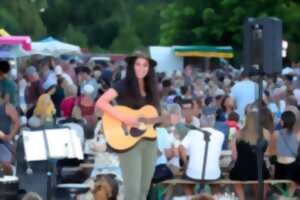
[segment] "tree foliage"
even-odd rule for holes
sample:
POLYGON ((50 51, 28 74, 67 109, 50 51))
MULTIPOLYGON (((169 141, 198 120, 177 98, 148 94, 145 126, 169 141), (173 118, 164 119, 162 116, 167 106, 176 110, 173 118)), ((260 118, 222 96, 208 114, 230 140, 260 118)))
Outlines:
POLYGON ((0 17, 0 27, 4 28, 9 32, 13 34, 20 35, 30 35, 34 40, 46 34, 46 28, 40 16, 40 6, 45 7, 47 6, 47 2, 43 0, 39 0, 38 6, 30 0, 13 0, 15 1, 7 0, 1 0, 0 17))
POLYGON ((67 27, 66 31, 64 33, 64 41, 75 44, 77 44, 82 47, 87 47, 87 44, 88 40, 85 34, 80 31, 76 29, 70 24, 67 27))
POLYGON ((295 0, 259 0, 253 1, 231 0, 161 0, 129 0, 125 1, 115 0, 90 0, 86 1, 76 0, 1 0, 0 15, 0 27, 5 29, 13 35, 30 35, 35 41, 47 36, 51 36, 94 50, 121 52, 128 53, 134 49, 151 45, 221 45, 231 45, 238 53, 242 48, 242 38, 243 24, 247 17, 257 17, 272 16, 282 19, 284 38, 289 41, 289 55, 293 58, 300 57, 297 53, 300 49, 300 36, 298 29, 300 22, 300 2, 295 0))
POLYGON ((297 48, 295 44, 299 42, 299 35, 296 30, 300 22, 299 3, 295 3, 298 1, 286 0, 260 0, 252 1, 230 0, 195 1, 191 0, 175 0, 167 6, 167 8, 161 12, 162 23, 161 24, 161 35, 160 40, 161 44, 168 45, 180 44, 191 45, 201 44, 208 45, 230 45, 234 47, 239 54, 241 52, 243 39, 242 35, 244 22, 249 17, 277 17, 282 19, 284 25, 283 30, 284 36, 292 45, 296 50, 297 48))

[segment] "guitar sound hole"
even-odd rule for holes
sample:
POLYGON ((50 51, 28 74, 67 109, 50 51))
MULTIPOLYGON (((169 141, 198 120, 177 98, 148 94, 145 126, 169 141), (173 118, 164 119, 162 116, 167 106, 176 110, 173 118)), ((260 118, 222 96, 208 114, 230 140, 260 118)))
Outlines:
POLYGON ((130 131, 130 135, 133 137, 138 137, 144 134, 145 130, 141 130, 137 128, 131 128, 130 131))

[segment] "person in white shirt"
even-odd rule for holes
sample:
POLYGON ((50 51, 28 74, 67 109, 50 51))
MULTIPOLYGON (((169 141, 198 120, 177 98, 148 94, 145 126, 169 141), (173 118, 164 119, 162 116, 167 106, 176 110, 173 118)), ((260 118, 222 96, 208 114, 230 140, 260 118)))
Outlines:
POLYGON ((238 82, 235 83, 230 92, 230 96, 234 98, 236 106, 236 111, 239 115, 240 116, 240 120, 243 121, 245 116, 245 109, 248 104, 255 102, 255 101, 258 97, 258 86, 254 81, 250 80, 248 71, 244 70, 241 75, 242 76, 242 80, 238 82))
POLYGON ((173 178, 173 174, 171 170, 169 168, 167 164, 168 160, 173 157, 173 150, 171 138, 166 128, 161 127, 157 127, 156 129, 157 135, 157 144, 158 142, 157 149, 158 147, 157 152, 158 156, 156 162, 156 166, 154 174, 152 181, 153 183, 157 183, 165 180, 173 178))
POLYGON ((300 80, 298 77, 297 80, 294 81, 294 85, 293 94, 297 100, 297 105, 300 106, 300 80))
MULTIPOLYGON (((173 177, 173 173, 169 165, 169 161, 170 161, 178 156, 178 152, 176 155, 176 147, 174 144, 174 138, 173 133, 169 133, 167 129, 163 127, 156 127, 157 137, 157 153, 158 157, 157 158, 155 172, 152 181, 154 183, 160 182, 164 180, 169 179, 173 177)), ((181 109, 179 105, 177 104, 168 104, 163 108, 163 112, 167 114, 174 114, 178 115, 178 123, 181 118, 182 118, 181 113, 181 109)))
POLYGON ((54 68, 55 73, 57 76, 61 76, 66 82, 68 85, 75 85, 71 77, 66 73, 65 73, 60 65, 56 65, 54 68))
MULTIPOLYGON (((215 180, 219 178, 221 174, 220 166, 219 161, 221 153, 224 140, 224 134, 221 132, 213 128, 215 121, 215 114, 211 113, 203 113, 200 119, 201 129, 191 129, 185 137, 182 142, 179 148, 180 154, 183 161, 184 167, 186 169, 185 173, 185 177, 189 179, 196 180, 202 180, 202 171, 205 153, 205 142, 204 138, 205 132, 209 133, 209 140, 207 153, 207 157, 204 176, 203 180, 215 180), (189 160, 187 159, 189 155, 189 160), (204 132, 200 130, 206 131, 204 132)), ((185 188, 186 195, 192 195, 193 188, 187 185, 185 188)))
MULTIPOLYGON (((176 173, 178 172, 179 168, 179 157, 178 150, 179 142, 175 136, 174 130, 174 126, 166 128, 162 127, 156 127, 157 137, 157 157, 156 166, 153 178, 151 183, 157 183, 169 179, 173 178, 176 173)), ((178 121, 182 120, 182 114, 181 109, 179 105, 174 103, 172 104, 168 104, 163 107, 163 113, 170 114, 174 114, 178 115, 178 121)), ((173 193, 173 187, 167 187, 166 192, 163 199, 170 199, 173 193)))

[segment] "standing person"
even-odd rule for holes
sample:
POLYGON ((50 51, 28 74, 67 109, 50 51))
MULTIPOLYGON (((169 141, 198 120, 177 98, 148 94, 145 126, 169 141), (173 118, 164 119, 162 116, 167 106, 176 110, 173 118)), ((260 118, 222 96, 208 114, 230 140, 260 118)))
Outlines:
MULTIPOLYGON (((42 85, 45 92, 40 96, 36 104, 36 106, 34 110, 34 116, 37 117, 39 122, 36 123, 38 123, 46 128, 52 127, 54 121, 54 117, 56 110, 55 111, 55 106, 51 98, 51 96, 55 93, 56 89, 56 82, 50 79, 42 85)), ((29 118, 29 123, 31 123, 30 120, 29 118)))
POLYGON ((5 98, 6 94, 5 92, 1 92, 0 95, 0 162, 6 163, 9 164, 13 161, 13 155, 14 150, 12 144, 14 137, 16 134, 19 128, 19 116, 17 112, 15 107, 11 104, 6 102, 5 98))
POLYGON ((221 103, 221 113, 220 113, 226 120, 228 119, 228 115, 233 111, 234 111, 234 99, 230 96, 226 95, 222 98, 221 103))
POLYGON ((47 57, 47 58, 42 59, 39 64, 39 68, 41 73, 41 85, 42 87, 44 83, 47 82, 51 81, 56 83, 57 85, 57 78, 52 66, 51 62, 51 58, 47 57))
POLYGON ((63 70, 65 73, 69 75, 75 84, 78 83, 77 77, 75 71, 76 66, 77 68, 77 63, 75 59, 70 59, 69 64, 68 66, 68 64, 64 65, 63 70))
MULTIPOLYGON (((237 156, 234 166, 230 172, 230 179, 233 180, 243 181, 258 180, 257 165, 257 141, 259 134, 257 131, 257 124, 259 123, 264 125, 263 119, 257 120, 260 113, 256 111, 251 111, 246 113, 245 124, 243 128, 242 128, 236 138, 233 138, 236 146, 237 156)), ((245 200, 245 196, 244 189, 242 184, 239 183, 234 185, 235 191, 240 200, 245 200)), ((270 135, 269 131, 263 127, 263 136, 262 141, 263 145, 263 152, 265 152, 268 146, 268 139, 270 135)), ((263 179, 268 179, 270 176, 268 169, 267 169, 265 161, 263 161, 263 179)), ((252 186, 255 193, 257 190, 256 185, 252 186)), ((266 196, 267 187, 265 187, 265 194, 266 196)))
POLYGON ((25 73, 25 77, 28 83, 25 90, 25 98, 27 105, 26 117, 29 119, 32 116, 34 108, 39 97, 42 93, 42 87, 40 83, 41 81, 38 73, 35 67, 34 66, 30 66, 26 68, 25 73))
POLYGON ((189 87, 190 86, 192 85, 193 79, 192 81, 193 77, 193 66, 191 65, 187 65, 185 66, 184 67, 183 77, 184 79, 184 85, 189 87))
POLYGON ((9 78, 9 72, 11 68, 11 67, 8 61, 4 60, 0 60, 0 92, 3 93, 4 91, 5 95, 5 101, 10 103, 15 106, 16 106, 17 102, 17 87, 15 82, 9 78))
MULTIPOLYGON (((147 104, 150 104, 154 106, 159 110, 159 103, 157 91, 157 86, 154 67, 158 63, 141 52, 136 52, 133 56, 126 57, 127 67, 126 78, 117 83, 111 88, 106 91, 98 100, 96 104, 96 107, 125 123, 127 125, 133 127, 138 127, 139 122, 137 117, 128 116, 128 114, 120 112, 114 108, 111 103, 115 99, 119 105, 124 105, 134 109, 138 109, 147 104)), ((145 200, 148 192, 154 171, 157 152, 157 147, 156 140, 141 140, 137 145, 125 152, 118 154, 119 159, 125 186, 125 196, 126 200, 145 200)))
POLYGON ((251 74, 250 69, 246 70, 248 71, 244 70, 241 75, 242 80, 238 82, 237 81, 231 89, 230 95, 234 100, 236 104, 236 111, 239 115, 241 121, 244 121, 245 113, 245 109, 247 105, 253 103, 257 98, 256 92, 258 88, 257 84, 249 78, 251 74), (248 92, 243 92, 246 91, 248 92))
POLYGON ((99 87, 97 81, 91 75, 91 71, 89 67, 85 66, 81 66, 79 69, 78 77, 80 88, 80 90, 82 90, 84 86, 88 84, 93 86, 94 89, 92 94, 91 95, 94 101, 98 96, 98 89, 99 87))

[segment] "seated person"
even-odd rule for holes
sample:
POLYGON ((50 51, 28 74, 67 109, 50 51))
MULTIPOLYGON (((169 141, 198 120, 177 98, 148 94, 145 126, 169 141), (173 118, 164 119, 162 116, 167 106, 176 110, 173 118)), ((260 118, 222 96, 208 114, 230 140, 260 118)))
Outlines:
POLYGON ((199 118, 197 118, 199 111, 198 107, 196 103, 193 99, 190 99, 176 98, 175 102, 179 104, 182 110, 182 113, 184 118, 185 124, 194 126, 198 128, 200 127, 200 125, 199 118))
POLYGON ((176 134, 179 138, 181 140, 186 136, 191 126, 194 127, 198 128, 200 127, 200 123, 199 118, 195 117, 197 116, 199 111, 198 107, 195 102, 191 99, 183 99, 179 96, 177 96, 174 100, 175 103, 180 105, 180 106, 182 113, 182 117, 181 121, 177 124, 175 126, 175 130, 176 134))
POLYGON ((26 195, 21 199, 24 200, 42 200, 42 198, 38 193, 34 192, 30 192, 26 193, 26 195))
POLYGON ((232 152, 232 159, 235 161, 237 158, 237 153, 235 139, 238 135, 240 130, 240 126, 238 122, 239 122, 239 114, 233 111, 230 114, 229 112, 228 119, 225 123, 229 126, 229 134, 228 141, 229 139, 230 148, 232 152))
POLYGON ((103 175, 98 178, 97 178, 95 182, 95 186, 92 192, 94 197, 94 200, 117 200, 118 198, 119 188, 118 183, 112 176, 108 175, 103 175))
POLYGON ((157 127, 156 129, 157 135, 157 139, 158 147, 157 151, 158 157, 157 156, 156 166, 154 174, 152 181, 153 183, 157 183, 165 180, 173 178, 173 174, 167 164, 167 161, 173 157, 173 150, 170 136, 166 128, 161 127, 157 127))
MULTIPOLYGON (((157 151, 158 157, 156 161, 156 166, 155 171, 152 182, 156 183, 169 179, 173 178, 172 166, 171 165, 170 161, 179 156, 178 155, 178 150, 176 146, 174 144, 174 140, 173 133, 169 133, 167 129, 163 127, 156 127, 157 135, 157 147, 158 147, 157 151)), ((181 110, 179 105, 177 104, 168 104, 165 110, 166 113, 178 116, 179 117, 175 120, 177 124, 181 117, 181 110)), ((179 165, 179 160, 178 163, 179 165)))
POLYGON ((226 123, 230 128, 230 134, 238 134, 240 129, 239 121, 239 117, 238 113, 237 113, 233 111, 230 113, 229 113, 227 121, 226 119, 226 123))
MULTIPOLYGON (((214 180, 219 178, 221 174, 220 166, 219 161, 221 153, 224 140, 224 134, 221 132, 213 128, 215 121, 215 114, 211 113, 203 113, 200 119, 201 129, 190 130, 183 140, 179 148, 180 155, 183 161, 184 166, 185 170, 185 177, 189 179, 196 180, 214 180), (210 134, 209 139, 206 164, 204 177, 202 177, 202 174, 205 151, 205 139, 204 141, 205 134, 210 134)), ((190 195, 194 192, 191 187, 186 187, 186 194, 190 195)))
POLYGON ((212 196, 208 194, 201 194, 199 195, 198 195, 192 198, 191 200, 214 200, 215 199, 214 196, 212 196))
POLYGON ((229 148, 228 145, 229 126, 226 123, 226 119, 224 115, 222 113, 221 109, 218 109, 216 112, 216 119, 214 127, 215 129, 221 131, 223 133, 224 133, 225 140, 224 141, 222 149, 225 150, 227 150, 229 148))
MULTIPOLYGON (((178 148, 174 143, 175 138, 172 131, 169 132, 167 128, 163 128, 165 127, 163 126, 159 127, 156 127, 157 137, 157 141, 158 147, 157 151, 158 157, 157 156, 156 166, 154 174, 152 181, 152 183, 156 183, 161 182, 165 180, 173 178, 174 174, 176 174, 177 169, 177 165, 179 169, 179 163, 178 148)), ((175 121, 179 121, 181 117, 181 109, 179 105, 177 104, 167 104, 163 112, 165 112, 168 114, 173 114, 178 115, 178 119, 175 121)), ((173 192, 173 188, 169 187, 168 188, 165 195, 165 199, 169 199, 171 196, 173 192)))
POLYGON ((275 179, 289 179, 294 181, 298 183, 300 182, 299 173, 299 163, 298 165, 296 159, 298 156, 299 139, 294 131, 295 121, 296 123, 296 118, 295 114, 291 111, 285 111, 281 116, 280 124, 284 128, 280 130, 272 135, 274 143, 276 144, 276 150, 277 160, 275 164, 275 179))

